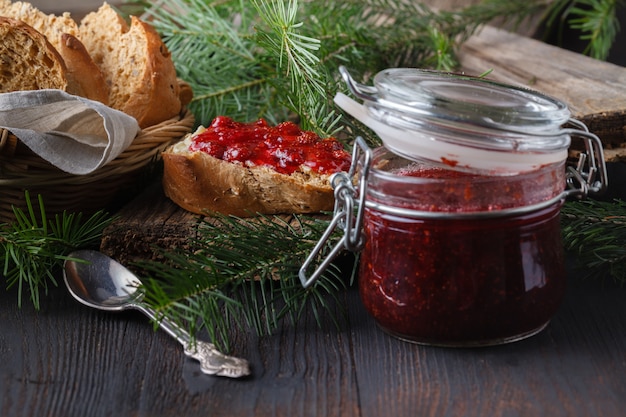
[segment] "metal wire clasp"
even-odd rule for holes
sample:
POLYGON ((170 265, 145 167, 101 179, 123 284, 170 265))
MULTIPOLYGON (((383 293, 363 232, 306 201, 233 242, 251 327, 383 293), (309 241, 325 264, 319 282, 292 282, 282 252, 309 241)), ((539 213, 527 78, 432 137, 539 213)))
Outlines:
POLYGON ((363 215, 367 186, 367 178, 372 159, 372 152, 362 137, 357 137, 353 149, 351 165, 348 173, 342 172, 334 174, 331 178, 331 184, 334 190, 335 203, 333 217, 325 231, 299 270, 299 276, 302 286, 306 289, 318 279, 333 260, 343 249, 355 252, 361 249, 363 242, 362 232, 363 215), (323 252, 334 232, 338 228, 343 230, 343 234, 339 240, 325 256, 323 252), (316 262, 320 262, 311 275, 307 277, 307 270, 316 262), (353 181, 356 177, 358 171, 358 188, 354 188, 353 181), (358 197, 358 202, 355 207, 355 201, 358 197))
POLYGON ((601 140, 594 134, 590 132, 585 124, 575 119, 570 119, 568 122, 576 128, 572 129, 566 129, 567 133, 572 137, 577 137, 583 140, 585 145, 585 152, 581 152, 576 167, 568 166, 567 177, 567 188, 565 192, 567 197, 572 197, 585 198, 589 194, 596 196, 603 194, 608 185, 608 176, 604 156, 603 148, 601 140))

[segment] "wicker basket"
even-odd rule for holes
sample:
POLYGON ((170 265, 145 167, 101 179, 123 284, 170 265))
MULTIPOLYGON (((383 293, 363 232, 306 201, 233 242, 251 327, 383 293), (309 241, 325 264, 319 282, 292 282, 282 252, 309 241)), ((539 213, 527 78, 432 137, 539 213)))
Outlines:
POLYGON ((0 128, 0 223, 8 223, 14 220, 13 206, 24 209, 26 205, 25 191, 29 192, 32 201, 37 202, 37 196, 41 194, 47 214, 60 213, 64 211, 90 214, 102 209, 107 209, 117 202, 143 179, 142 173, 159 160, 161 152, 168 146, 181 138, 192 130, 194 123, 194 115, 186 109, 181 115, 151 127, 142 130, 127 149, 114 160, 91 174, 85 175, 75 175, 69 174, 55 167, 32 152, 13 135, 7 131, 0 128))

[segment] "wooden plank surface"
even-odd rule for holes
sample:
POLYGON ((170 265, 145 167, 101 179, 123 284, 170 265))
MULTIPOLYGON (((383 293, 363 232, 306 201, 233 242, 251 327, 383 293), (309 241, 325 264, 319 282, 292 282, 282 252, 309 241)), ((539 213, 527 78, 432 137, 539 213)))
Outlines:
POLYGON ((479 34, 464 44, 459 53, 459 57, 464 71, 469 74, 478 75, 491 70, 488 78, 505 83, 527 87, 555 97, 568 105, 574 117, 578 118, 587 123, 590 129, 602 137, 608 135, 615 136, 616 140, 623 141, 626 123, 626 68, 609 63, 600 61, 525 37, 492 27, 485 27, 479 34))
POLYGON ((342 305, 335 308, 334 315, 347 314, 337 329, 325 314, 319 327, 310 311, 296 325, 286 321, 272 336, 260 337, 250 331, 233 335, 233 353, 249 359, 253 375, 243 381, 201 375, 194 360, 185 358, 178 343, 161 332, 155 332, 143 316, 135 312, 117 314, 94 311, 72 300, 64 289, 55 289, 43 302, 43 310, 37 313, 28 305, 18 308, 14 291, 0 293, 0 415, 4 417, 97 417, 123 416, 144 417, 268 416, 331 417, 351 416, 364 417, 520 416, 581 417, 623 416, 626 404, 626 288, 606 282, 585 279, 570 270, 569 290, 563 305, 548 328, 538 336, 510 345, 480 349, 447 349, 421 346, 399 341, 380 331, 363 309, 355 288, 340 295, 342 305))

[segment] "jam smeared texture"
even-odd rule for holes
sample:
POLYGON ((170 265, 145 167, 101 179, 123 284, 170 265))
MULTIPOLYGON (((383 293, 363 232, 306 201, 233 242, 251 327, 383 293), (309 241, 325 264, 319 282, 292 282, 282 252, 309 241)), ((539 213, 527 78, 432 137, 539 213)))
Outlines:
POLYGON ((214 119, 208 128, 194 137, 190 146, 190 151, 203 151, 214 157, 228 162, 241 163, 247 166, 267 166, 282 174, 288 175, 300 170, 305 170, 309 169, 320 174, 330 174, 342 171, 348 171, 350 167, 351 157, 340 142, 331 137, 323 139, 313 132, 301 130, 297 125, 291 122, 284 122, 276 126, 270 126, 265 120, 261 119, 252 123, 241 123, 224 116, 220 116, 214 119))
MULTIPOLYGON (((565 292, 565 276, 559 217, 561 203, 556 203, 530 213, 488 218, 411 218, 388 214, 368 207, 365 212, 364 225, 366 244, 361 254, 359 277, 359 288, 363 304, 382 328, 399 337, 427 344, 464 346, 502 343, 532 334, 545 326, 558 308, 565 292)), ((454 179, 449 186, 460 191, 476 181, 475 176, 452 173, 446 170, 435 169, 399 173, 404 175, 454 179)), ((379 195, 394 196, 394 184, 380 185, 379 195)), ((379 203, 393 205, 393 197, 379 203)), ((486 186, 482 192, 488 195, 492 190, 486 186)), ((482 195, 473 195, 471 199, 482 199, 482 195)), ((463 211, 458 206, 454 212, 463 211)))

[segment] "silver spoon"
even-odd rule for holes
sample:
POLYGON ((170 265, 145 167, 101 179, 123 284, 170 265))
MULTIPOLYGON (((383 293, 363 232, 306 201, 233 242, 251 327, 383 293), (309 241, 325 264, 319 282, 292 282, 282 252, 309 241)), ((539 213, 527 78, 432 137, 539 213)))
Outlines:
MULTIPOLYGON (((81 303, 94 308, 106 311, 120 311, 130 309, 134 309, 142 312, 152 320, 156 322, 156 315, 154 311, 141 303, 142 294, 137 291, 141 283, 139 279, 130 271, 122 265, 101 252, 89 250, 81 250, 70 253, 64 265, 64 279, 71 295, 81 303), (85 262, 76 261, 71 259, 81 260, 85 262)), ((187 332, 166 318, 162 318, 159 323, 161 328, 183 345, 185 354, 199 361, 203 372, 207 374, 231 377, 236 378, 251 374, 247 360, 225 355, 218 351, 213 344, 197 340, 193 345, 190 336, 187 332)))

